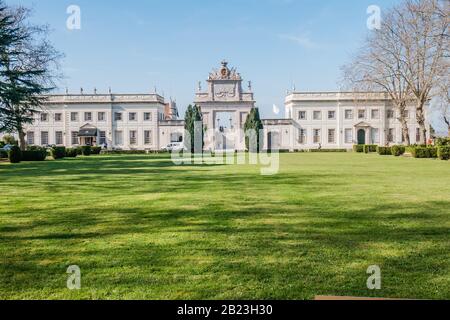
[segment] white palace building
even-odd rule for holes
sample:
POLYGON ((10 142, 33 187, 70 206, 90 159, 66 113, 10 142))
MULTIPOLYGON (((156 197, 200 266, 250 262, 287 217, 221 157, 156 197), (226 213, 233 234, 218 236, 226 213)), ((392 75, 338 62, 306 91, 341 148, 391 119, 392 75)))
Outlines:
MULTIPOLYGON (((70 147, 85 145, 99 145, 112 150, 160 150, 172 142, 182 142, 185 122, 178 119, 178 111, 175 101, 166 102, 162 96, 157 94, 84 94, 70 94, 49 96, 43 111, 36 116, 36 121, 26 129, 26 138, 29 145, 58 145, 70 147)), ((288 92, 285 101, 285 119, 263 119, 264 129, 265 148, 290 150, 329 149, 351 149, 354 144, 369 144, 386 145, 403 143, 401 126, 397 118, 396 111, 387 95, 383 93, 357 94, 344 92, 288 92)), ((206 131, 205 138, 205 150, 245 150, 244 135, 242 131, 247 116, 256 103, 250 81, 245 91, 242 84, 243 80, 237 70, 228 68, 228 63, 224 61, 219 68, 210 73, 205 90, 199 85, 194 102, 201 107, 206 131)), ((412 105, 407 114, 412 144, 419 140, 418 131, 419 127, 416 121, 415 109, 412 105)))

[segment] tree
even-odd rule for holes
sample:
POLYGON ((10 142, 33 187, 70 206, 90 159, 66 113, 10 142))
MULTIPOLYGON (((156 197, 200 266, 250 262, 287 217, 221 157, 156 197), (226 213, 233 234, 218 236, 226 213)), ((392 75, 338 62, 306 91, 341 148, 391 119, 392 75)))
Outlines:
POLYGON ((412 94, 409 86, 402 74, 402 64, 403 48, 400 43, 398 34, 393 27, 395 23, 395 16, 389 13, 383 20, 379 30, 375 31, 368 36, 362 48, 351 63, 343 67, 344 80, 347 85, 361 97, 367 96, 367 98, 373 93, 387 93, 398 112, 398 119, 402 126, 402 132, 405 143, 410 146, 410 136, 405 112, 408 104, 412 99, 412 94))
POLYGON ((263 147, 263 142, 261 138, 261 133, 263 129, 263 125, 260 116, 258 108, 252 108, 248 116, 244 125, 244 129, 246 137, 245 139, 246 147, 249 152, 259 152, 263 147), (256 145, 250 145, 251 131, 255 134, 256 145))
POLYGON ((185 117, 185 130, 189 135, 189 139, 185 139, 185 146, 188 151, 189 149, 191 153, 202 152, 203 150, 204 142, 203 119, 202 113, 200 107, 196 105, 189 105, 186 112, 185 117), (199 147, 202 150, 198 150, 199 147))
POLYGON ((13 145, 17 145, 17 141, 15 139, 12 135, 5 135, 4 137, 3 135, 2 141, 6 144, 13 145))
POLYGON ((402 5, 393 8, 392 14, 395 18, 394 23, 392 27, 399 36, 399 42, 403 49, 402 60, 402 74, 416 100, 416 113, 417 121, 420 127, 421 135, 420 143, 427 143, 426 111, 425 107, 436 94, 442 77, 448 75, 449 71, 448 57, 449 47, 448 20, 449 5, 447 1, 433 0, 406 0, 402 5))
POLYGON ((55 87, 55 81, 58 77, 59 60, 62 56, 51 44, 48 40, 49 31, 46 26, 33 25, 29 23, 30 11, 22 7, 13 8, 7 7, 0 1, 0 132, 18 133, 20 148, 25 151, 26 145, 24 129, 27 124, 33 123, 35 114, 41 111, 46 100, 45 95, 55 87))

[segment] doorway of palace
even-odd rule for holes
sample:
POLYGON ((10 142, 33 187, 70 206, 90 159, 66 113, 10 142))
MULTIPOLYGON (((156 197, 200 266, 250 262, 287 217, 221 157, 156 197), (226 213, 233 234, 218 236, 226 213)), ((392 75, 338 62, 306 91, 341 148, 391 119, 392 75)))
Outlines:
POLYGON ((359 129, 358 132, 357 136, 358 140, 358 144, 362 145, 366 143, 366 133, 365 129, 359 129))
POLYGON ((236 133, 235 112, 216 112, 214 121, 215 143, 215 150, 236 150, 236 138, 235 131, 236 133))

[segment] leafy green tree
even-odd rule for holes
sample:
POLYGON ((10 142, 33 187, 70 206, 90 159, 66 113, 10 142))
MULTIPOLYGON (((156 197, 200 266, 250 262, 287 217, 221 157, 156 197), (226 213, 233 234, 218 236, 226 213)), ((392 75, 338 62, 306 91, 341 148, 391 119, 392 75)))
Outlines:
POLYGON ((244 130, 246 134, 245 142, 247 150, 254 152, 260 152, 263 148, 263 143, 262 134, 263 126, 262 122, 260 118, 259 109, 257 108, 252 108, 249 115, 246 120, 244 126, 244 130), (250 132, 254 132, 256 141, 256 146, 250 146, 250 132), (252 150, 255 149, 257 150, 252 150))
POLYGON ((25 125, 33 123, 36 113, 40 112, 46 99, 45 94, 49 93, 55 86, 55 80, 59 77, 58 70, 58 62, 62 55, 48 42, 48 31, 47 27, 29 24, 30 11, 22 7, 12 8, 8 7, 0 0, 0 132, 17 133, 19 137, 19 143, 22 150, 26 150, 25 125))
POLYGON ((186 137, 185 141, 185 145, 186 149, 191 151, 191 153, 202 152, 202 150, 195 150, 195 139, 201 139, 199 143, 202 147, 200 148, 203 149, 204 142, 203 119, 202 113, 200 107, 196 105, 189 105, 186 112, 185 117, 185 132, 189 133, 189 137, 186 137), (194 125, 197 123, 199 125, 194 125))
POLYGON ((13 145, 17 145, 18 144, 15 138, 11 135, 5 135, 4 137, 3 135, 2 142, 5 144, 13 145))

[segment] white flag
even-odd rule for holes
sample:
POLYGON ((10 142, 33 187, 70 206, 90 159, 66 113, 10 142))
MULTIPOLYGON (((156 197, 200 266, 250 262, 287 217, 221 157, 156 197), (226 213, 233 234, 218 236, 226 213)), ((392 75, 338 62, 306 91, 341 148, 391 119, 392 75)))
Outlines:
POLYGON ((280 112, 280 110, 274 103, 273 108, 273 112, 278 115, 280 112))

